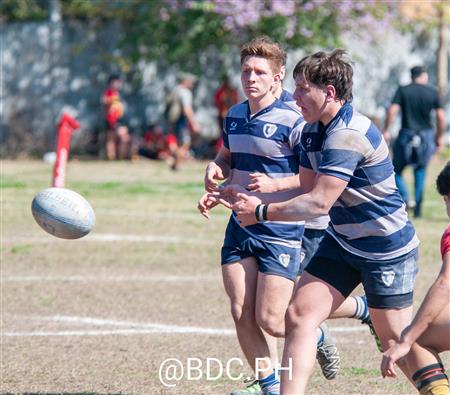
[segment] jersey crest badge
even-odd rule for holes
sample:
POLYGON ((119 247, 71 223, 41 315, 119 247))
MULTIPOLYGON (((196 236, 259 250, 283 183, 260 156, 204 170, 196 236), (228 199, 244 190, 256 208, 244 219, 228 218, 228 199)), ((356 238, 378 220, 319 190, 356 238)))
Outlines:
POLYGON ((268 123, 266 124, 265 124, 263 128, 263 132, 265 136, 265 137, 269 138, 270 137, 275 133, 277 129, 277 125, 268 123))

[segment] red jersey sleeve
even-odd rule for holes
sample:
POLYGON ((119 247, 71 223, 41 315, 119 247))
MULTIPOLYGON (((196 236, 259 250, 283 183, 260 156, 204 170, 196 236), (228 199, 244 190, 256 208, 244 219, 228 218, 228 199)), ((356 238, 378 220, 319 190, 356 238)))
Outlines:
POLYGON ((445 231, 441 239, 441 253, 442 257, 448 252, 450 251, 450 224, 445 231))

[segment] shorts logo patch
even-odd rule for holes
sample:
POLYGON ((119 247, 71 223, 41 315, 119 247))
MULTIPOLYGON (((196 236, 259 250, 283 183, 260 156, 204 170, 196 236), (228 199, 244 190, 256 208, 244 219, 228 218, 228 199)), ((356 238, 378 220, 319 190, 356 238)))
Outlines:
POLYGON ((288 254, 280 254, 278 258, 279 261, 282 266, 286 268, 288 267, 290 260, 290 255, 288 254))
POLYGON ((381 277, 384 284, 389 287, 393 284, 395 276, 395 272, 393 271, 384 271, 383 273, 382 271, 381 277))
POLYGON ((263 128, 263 132, 265 136, 265 137, 269 138, 270 137, 275 133, 277 129, 277 125, 268 123, 266 124, 265 124, 263 128))
POLYGON ((301 251, 300 256, 300 262, 301 264, 304 260, 306 255, 305 252, 301 251))

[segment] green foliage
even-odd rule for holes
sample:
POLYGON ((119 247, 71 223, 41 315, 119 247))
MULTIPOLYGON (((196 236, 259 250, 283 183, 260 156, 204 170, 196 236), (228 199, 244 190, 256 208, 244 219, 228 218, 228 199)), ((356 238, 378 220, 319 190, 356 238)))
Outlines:
MULTIPOLYGON (((262 34, 268 35, 289 49, 301 48, 308 51, 318 47, 331 48, 338 46, 340 34, 345 30, 351 28, 362 31, 373 31, 369 24, 381 20, 392 11, 392 6, 384 2, 373 0, 366 2, 338 2, 331 0, 325 0, 321 3, 311 0, 133 0, 59 0, 63 18, 89 20, 91 26, 99 27, 101 22, 114 21, 121 27, 122 37, 119 43, 120 50, 113 59, 125 73, 130 71, 133 64, 142 59, 159 62, 163 67, 175 65, 193 71, 203 71, 208 67, 206 54, 216 56, 229 52, 230 48, 237 48, 249 39, 262 34), (358 29, 358 20, 365 22, 364 28, 358 29)), ((7 20, 25 20, 47 15, 50 4, 49 0, 3 0, 0 10, 4 12, 7 20)))
POLYGON ((1 20, 10 21, 33 21, 42 20, 48 17, 48 10, 45 6, 42 1, 34 0, 2 0, 0 3, 0 16, 1 20))

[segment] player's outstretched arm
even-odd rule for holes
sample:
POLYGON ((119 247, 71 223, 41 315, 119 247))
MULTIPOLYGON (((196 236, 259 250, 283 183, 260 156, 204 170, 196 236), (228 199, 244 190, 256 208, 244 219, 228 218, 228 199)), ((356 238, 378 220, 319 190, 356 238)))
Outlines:
POLYGON ((300 180, 299 175, 295 175, 281 178, 273 178, 263 173, 250 173, 250 182, 247 187, 248 190, 254 192, 269 193, 282 191, 294 189, 300 187, 300 180))
POLYGON ((442 311, 443 309, 448 308, 450 301, 450 252, 444 254, 443 265, 437 279, 430 288, 415 317, 410 325, 403 331, 399 341, 385 352, 383 356, 380 369, 383 377, 396 377, 396 373, 394 367, 395 363, 409 352, 413 344, 426 330, 430 324, 442 311))
POLYGON ((261 204, 267 206, 260 212, 265 213, 263 217, 258 220, 282 221, 302 221, 327 214, 334 203, 339 197, 349 182, 336 177, 322 174, 318 176, 316 181, 316 173, 308 169, 304 169, 302 175, 302 183, 307 189, 302 191, 299 187, 294 198, 284 201, 277 201, 276 198, 270 199, 272 194, 265 195, 262 202, 260 196, 251 196, 250 193, 238 189, 233 185, 227 186, 223 191, 222 196, 229 196, 228 201, 231 207, 236 214, 241 226, 246 226, 258 223, 257 206, 261 204))

